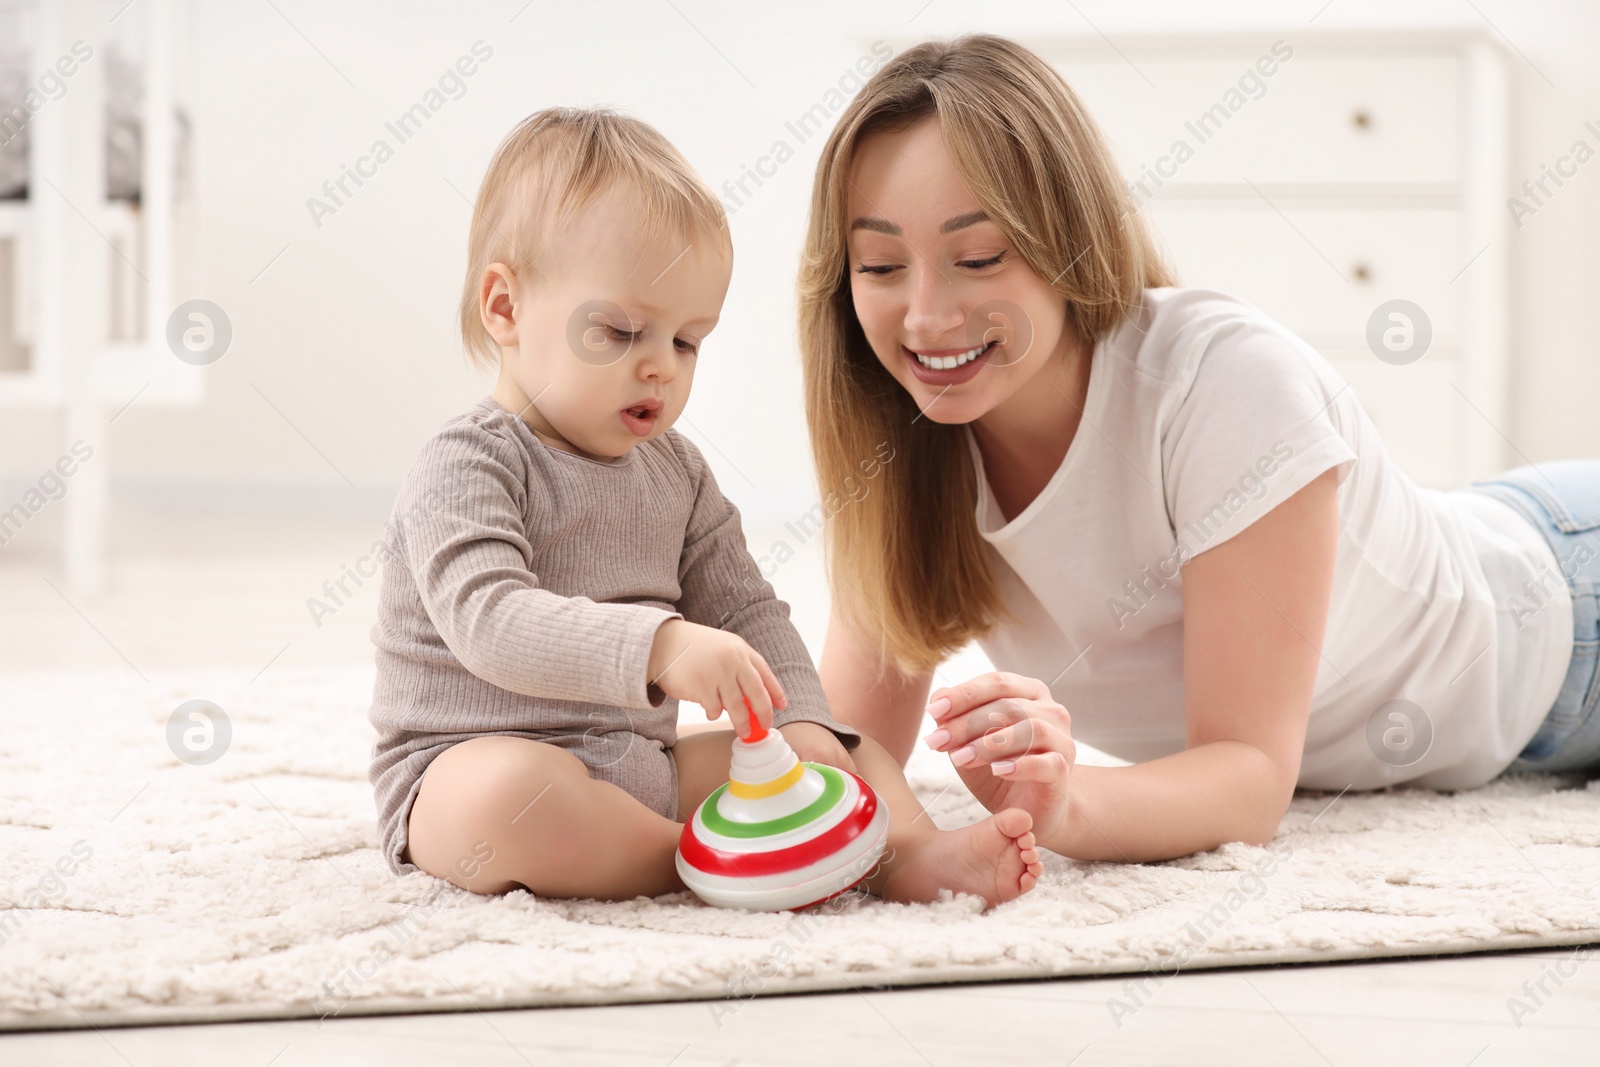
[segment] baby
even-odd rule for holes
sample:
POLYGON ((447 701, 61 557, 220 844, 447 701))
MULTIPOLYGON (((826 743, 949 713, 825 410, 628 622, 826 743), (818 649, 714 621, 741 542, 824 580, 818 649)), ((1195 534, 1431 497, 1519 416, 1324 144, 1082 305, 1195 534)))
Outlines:
POLYGON ((460 327, 472 358, 498 373, 494 390, 427 442, 405 480, 391 520, 374 641, 378 674, 370 716, 378 731, 372 767, 384 857, 397 874, 419 869, 478 893, 524 888, 547 897, 624 899, 684 889, 673 862, 682 820, 729 775, 731 729, 677 735, 677 701, 688 700, 748 731, 749 715, 780 730, 800 758, 855 771, 875 789, 893 814, 887 850, 865 884, 887 900, 926 901, 948 888, 1001 903, 1031 889, 1042 870, 1028 812, 1012 808, 958 831, 937 830, 882 747, 833 720, 807 649, 746 548, 737 509, 723 497, 698 448, 671 428, 687 402, 701 346, 717 321, 731 275, 731 247, 722 206, 678 152, 651 126, 606 110, 551 109, 529 116, 501 144, 481 185, 472 222, 460 327))

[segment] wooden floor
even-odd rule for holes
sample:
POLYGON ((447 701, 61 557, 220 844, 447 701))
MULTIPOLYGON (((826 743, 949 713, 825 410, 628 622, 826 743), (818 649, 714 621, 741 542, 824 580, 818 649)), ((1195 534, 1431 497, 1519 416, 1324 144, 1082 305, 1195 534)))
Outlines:
MULTIPOLYGON (((464 1064, 721 1065, 954 1065, 992 1063, 1087 1067, 1103 1064, 1441 1065, 1600 1064, 1600 947, 1408 960, 1191 972, 1137 986, 1125 977, 941 987, 729 1001, 366 1018, 0 1035, 0 1065, 75 1064, 123 1067, 464 1064)), ((46 515, 0 555, 0 678, 5 670, 49 666, 157 668, 200 663, 248 667, 369 660, 367 637, 376 604, 376 583, 370 583, 319 628, 311 622, 304 601, 381 536, 381 522, 316 523, 189 518, 181 522, 120 515, 113 587, 99 599, 69 596, 51 558, 46 515)), ((818 650, 825 607, 814 600, 819 576, 811 549, 772 578, 808 642, 818 650)))
POLYGON ((922 1067, 983 1063, 1091 1067, 1102 1065, 1273 1065, 1277 1067, 1392 1064, 1462 1067, 1600 1064, 1600 951, 1600 947, 1379 962, 1197 971, 1132 988, 1127 977, 918 988, 899 991, 760 998, 749 1000, 401 1016, 0 1035, 0 1063, 170 1067, 222 1064, 238 1067, 573 1064, 612 1067, 857 1064, 922 1067), (1513 1016, 1513 997, 1527 1009, 1513 1016))

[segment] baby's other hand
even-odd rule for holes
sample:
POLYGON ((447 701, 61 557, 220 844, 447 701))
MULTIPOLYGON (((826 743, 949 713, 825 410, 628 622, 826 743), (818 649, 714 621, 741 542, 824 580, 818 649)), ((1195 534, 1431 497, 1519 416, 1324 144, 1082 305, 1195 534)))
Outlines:
POLYGON ((833 731, 817 723, 806 721, 796 721, 779 727, 779 731, 802 762, 814 762, 857 773, 853 760, 837 736, 833 731))

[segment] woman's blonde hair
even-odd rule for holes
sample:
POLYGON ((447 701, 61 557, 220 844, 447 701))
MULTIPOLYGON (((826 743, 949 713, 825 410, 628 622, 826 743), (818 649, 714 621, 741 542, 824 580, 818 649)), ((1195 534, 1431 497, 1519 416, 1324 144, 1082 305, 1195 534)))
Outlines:
POLYGON ((1067 329, 1092 344, 1137 308, 1145 288, 1175 284, 1151 240, 1096 124, 1059 74, 1036 54, 1003 37, 976 35, 915 45, 876 72, 844 111, 821 152, 797 290, 807 415, 819 487, 854 484, 858 466, 887 447, 892 460, 882 464, 874 491, 828 514, 824 542, 834 608, 857 635, 877 637, 882 661, 906 676, 924 674, 966 643, 990 631, 1006 611, 975 520, 977 482, 961 427, 928 419, 874 355, 854 313, 847 260, 846 187, 853 156, 863 136, 937 116, 945 144, 967 188, 1028 264, 1065 302, 1067 329))
POLYGON ((535 112, 520 122, 500 143, 480 184, 469 232, 468 259, 459 310, 459 327, 469 362, 492 371, 499 363, 499 349, 481 321, 479 288, 486 268, 501 261, 522 276, 525 268, 549 264, 552 235, 579 211, 615 188, 627 192, 640 210, 641 240, 668 235, 716 235, 725 245, 728 241, 727 220, 721 203, 677 149, 658 130, 643 121, 603 108, 556 107, 535 112))

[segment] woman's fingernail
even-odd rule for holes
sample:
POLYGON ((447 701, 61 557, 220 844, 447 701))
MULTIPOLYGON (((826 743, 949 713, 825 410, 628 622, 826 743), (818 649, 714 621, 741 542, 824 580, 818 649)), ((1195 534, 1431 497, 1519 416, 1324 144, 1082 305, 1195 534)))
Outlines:
POLYGON ((941 697, 928 704, 927 711, 933 718, 938 719, 949 711, 952 705, 949 697, 941 697))
POLYGON ((950 741, 951 735, 949 731, 941 728, 932 732, 924 738, 925 743, 930 747, 937 750, 950 741))
POLYGON ((1006 760, 996 762, 991 765, 993 773, 998 776, 1002 776, 1012 773, 1015 769, 1016 765, 1015 761, 1006 760))
POLYGON ((958 767, 963 766, 976 758, 976 753, 972 746, 967 746, 958 750, 951 755, 951 761, 953 765, 958 767))

